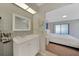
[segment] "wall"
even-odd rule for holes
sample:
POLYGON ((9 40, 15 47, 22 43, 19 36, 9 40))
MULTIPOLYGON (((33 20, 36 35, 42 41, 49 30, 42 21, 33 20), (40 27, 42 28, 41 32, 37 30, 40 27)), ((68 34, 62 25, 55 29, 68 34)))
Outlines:
POLYGON ((37 14, 33 16, 33 33, 35 34, 39 34, 40 32, 40 30, 39 25, 40 27, 39 23, 40 19, 39 18, 39 14, 37 14))
POLYGON ((54 26, 53 28, 54 24, 64 24, 66 23, 69 24, 69 35, 70 35, 79 39, 79 20, 76 20, 72 21, 67 21, 55 22, 50 22, 49 25, 50 32, 54 33, 54 26))
POLYGON ((37 12, 37 14, 33 16, 33 33, 35 34, 39 34, 40 36, 40 41, 39 39, 40 43, 40 51, 44 51, 45 49, 45 40, 44 27, 45 14, 44 11, 43 13, 41 9, 38 14, 37 12))
MULTIPOLYGON (((0 29, 3 31, 8 32, 12 32, 12 15, 13 13, 27 17, 31 19, 32 21, 32 14, 29 13, 20 8, 13 4, 7 3, 1 3, 0 6, 0 15, 2 18, 0 21, 1 22, 0 25, 1 26, 0 29)), ((28 32, 14 32, 14 35, 17 36, 18 35, 23 36, 29 34, 33 33, 32 32, 32 30, 28 32)))
POLYGON ((66 6, 72 3, 46 3, 44 4, 41 6, 40 5, 40 10, 41 8, 43 12, 47 13, 48 12, 52 12, 50 11, 55 10, 64 6, 66 6))
POLYGON ((71 35, 79 39, 79 20, 75 21, 74 21, 70 23, 70 35, 71 35))

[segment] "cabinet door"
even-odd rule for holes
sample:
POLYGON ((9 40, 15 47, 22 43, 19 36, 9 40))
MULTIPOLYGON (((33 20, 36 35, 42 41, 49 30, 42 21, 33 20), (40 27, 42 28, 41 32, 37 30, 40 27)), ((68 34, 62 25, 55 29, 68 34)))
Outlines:
POLYGON ((39 40, 37 39, 31 39, 33 40, 28 40, 28 41, 23 43, 19 45, 19 50, 18 48, 19 53, 18 51, 19 56, 32 56, 36 55, 39 50, 39 40))
POLYGON ((39 40, 35 38, 36 39, 32 39, 30 42, 30 47, 29 45, 30 51, 30 55, 34 56, 35 55, 38 53, 39 49, 39 40))
POLYGON ((39 49, 39 39, 37 37, 34 41, 34 46, 35 50, 34 48, 35 55, 38 53, 39 49))
POLYGON ((25 43, 19 45, 19 56, 29 56, 30 54, 29 42, 25 42, 25 43))
POLYGON ((30 56, 34 56, 34 48, 35 50, 34 40, 30 40, 28 44, 29 48, 29 52, 30 50, 29 55, 30 56))

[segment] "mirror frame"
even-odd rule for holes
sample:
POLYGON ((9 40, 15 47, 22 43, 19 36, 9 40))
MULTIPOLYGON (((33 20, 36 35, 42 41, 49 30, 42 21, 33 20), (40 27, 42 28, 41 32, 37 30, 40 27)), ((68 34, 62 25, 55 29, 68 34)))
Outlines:
POLYGON ((13 14, 13 22, 12 20, 13 24, 12 23, 13 28, 12 26, 13 31, 30 31, 31 29, 31 20, 29 18, 22 16, 15 14, 13 14), (15 25, 16 17, 22 18, 23 19, 28 20, 28 24, 29 28, 23 29, 16 29, 15 25))

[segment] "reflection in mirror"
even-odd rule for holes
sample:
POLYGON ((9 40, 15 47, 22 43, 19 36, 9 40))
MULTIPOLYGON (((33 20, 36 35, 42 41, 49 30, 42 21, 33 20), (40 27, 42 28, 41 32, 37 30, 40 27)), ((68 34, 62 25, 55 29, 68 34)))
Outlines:
POLYGON ((31 23, 29 18, 17 15, 14 14, 13 17, 13 31, 26 31, 30 30, 30 27, 31 23))

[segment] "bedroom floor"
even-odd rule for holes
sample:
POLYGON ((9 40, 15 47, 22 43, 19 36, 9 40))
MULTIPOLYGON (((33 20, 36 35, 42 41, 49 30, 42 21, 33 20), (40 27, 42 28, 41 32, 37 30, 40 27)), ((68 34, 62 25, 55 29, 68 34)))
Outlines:
POLYGON ((60 56, 79 56, 79 51, 69 48, 62 46, 50 43, 49 43, 47 47, 47 50, 60 56))

